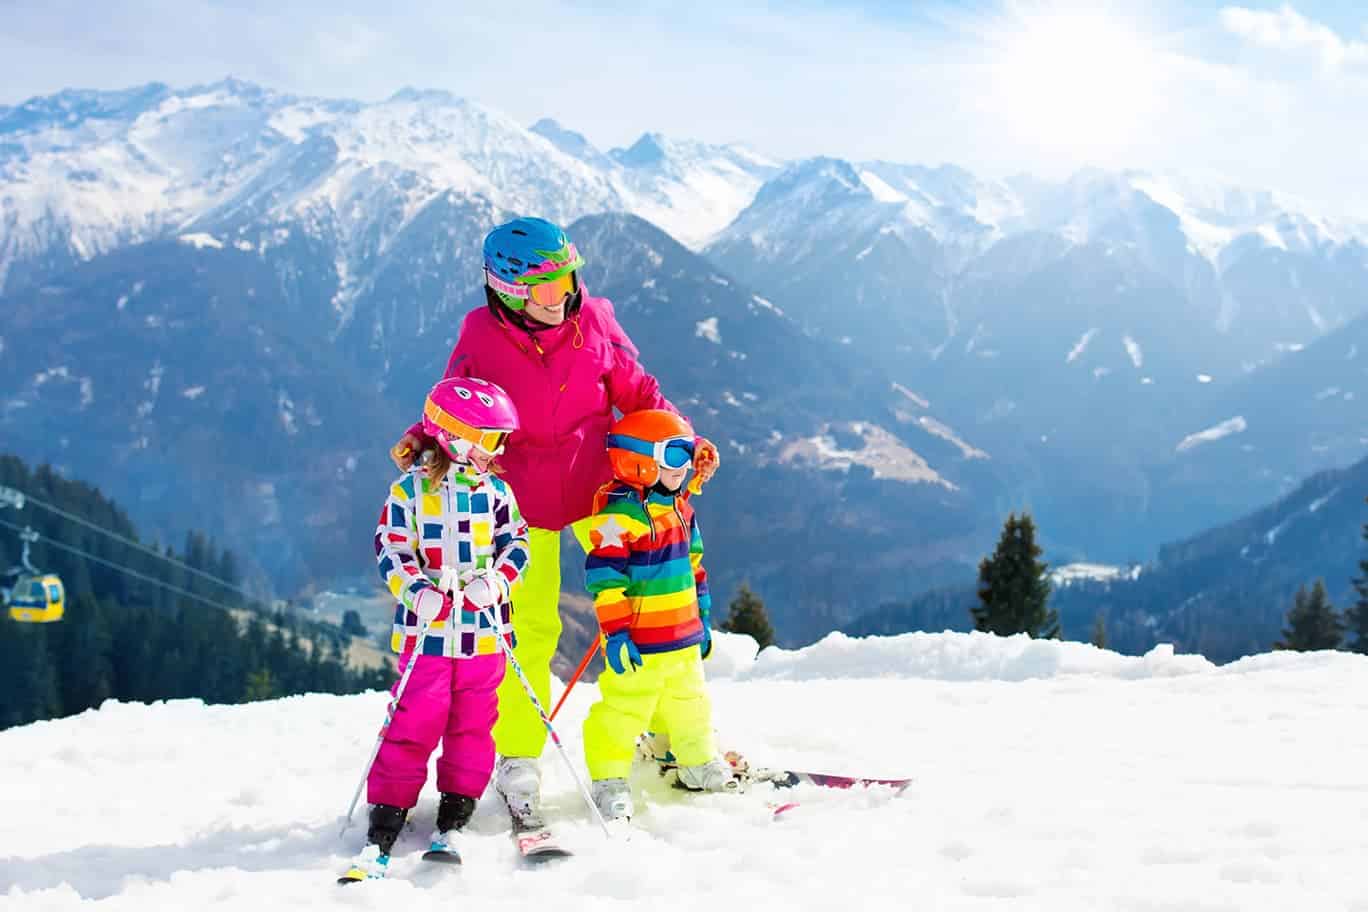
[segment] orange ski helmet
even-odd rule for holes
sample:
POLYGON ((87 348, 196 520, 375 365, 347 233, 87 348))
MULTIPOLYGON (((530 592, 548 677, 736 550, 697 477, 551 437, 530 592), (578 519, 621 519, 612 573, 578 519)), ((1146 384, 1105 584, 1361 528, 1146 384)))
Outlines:
POLYGON ((659 480, 659 467, 681 468, 692 464, 695 446, 695 435, 687 421, 671 411, 660 409, 646 409, 626 414, 611 426, 606 442, 613 474, 618 480, 640 487, 651 487, 659 480))

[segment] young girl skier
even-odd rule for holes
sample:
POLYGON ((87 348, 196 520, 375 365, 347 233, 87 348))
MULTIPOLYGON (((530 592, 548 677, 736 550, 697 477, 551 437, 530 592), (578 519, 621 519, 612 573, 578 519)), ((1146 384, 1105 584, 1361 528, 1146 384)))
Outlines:
POLYGON ((522 575, 528 563, 528 531, 510 487, 494 474, 507 437, 519 427, 517 411, 503 388, 479 378, 441 380, 425 399, 423 430, 437 442, 436 465, 416 466, 393 483, 374 539, 380 575, 397 601, 392 642, 401 674, 411 661, 415 663, 367 778, 367 797, 370 804, 368 842, 341 882, 385 876, 391 850, 426 780, 428 759, 440 740, 444 749, 437 763, 437 785, 441 795, 428 858, 459 861, 453 837, 468 821, 491 776, 495 757, 492 729, 497 717, 497 689, 504 677, 505 659, 496 637, 513 641, 509 589, 522 575))
POLYGON ((693 791, 736 791, 741 786, 729 764, 717 756, 702 662, 711 653, 710 597, 702 562, 702 538, 684 483, 694 458, 697 439, 686 421, 671 411, 652 409, 628 413, 611 427, 606 443, 615 480, 599 490, 588 532, 592 547, 586 559, 586 586, 593 594, 608 668, 598 680, 601 696, 584 721, 583 736, 594 801, 607 820, 630 818, 634 808, 627 782, 638 736, 657 718, 669 732, 680 784, 693 791))

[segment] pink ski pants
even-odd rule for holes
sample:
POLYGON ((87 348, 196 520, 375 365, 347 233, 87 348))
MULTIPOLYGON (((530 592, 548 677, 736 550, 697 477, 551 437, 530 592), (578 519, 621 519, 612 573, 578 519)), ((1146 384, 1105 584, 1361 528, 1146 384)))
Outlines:
MULTIPOLYGON (((436 764, 438 791, 478 798, 486 787, 493 769, 495 752, 492 728, 498 716, 496 691, 505 674, 505 659, 502 651, 487 655, 456 659, 437 656, 419 656, 368 777, 367 796, 369 803, 414 808, 426 777, 429 757, 441 741, 442 753, 436 764)), ((407 653, 398 659, 397 666, 401 675, 409 659, 407 653)))

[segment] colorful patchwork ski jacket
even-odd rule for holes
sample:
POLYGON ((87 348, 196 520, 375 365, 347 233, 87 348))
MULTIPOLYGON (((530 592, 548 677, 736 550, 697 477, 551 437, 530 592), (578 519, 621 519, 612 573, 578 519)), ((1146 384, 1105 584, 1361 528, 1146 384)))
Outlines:
POLYGON ((711 601, 702 560, 704 543, 687 492, 672 496, 653 491, 646 493, 618 481, 604 486, 597 495, 589 532, 591 548, 586 559, 586 586, 595 597, 595 608, 602 633, 607 637, 626 628, 641 653, 666 653, 702 643, 710 617, 711 601))
MULTIPOLYGON (((493 567, 511 586, 523 575, 529 559, 528 528, 520 513, 511 487, 497 476, 455 464, 439 483, 427 479, 419 467, 399 478, 392 486, 375 535, 375 549, 380 575, 397 601, 390 647, 400 655, 413 649, 422 624, 412 609, 414 597, 425 588, 435 589, 444 566, 462 572, 493 567)), ((459 597, 453 610, 444 609, 430 626, 420 654, 456 658, 490 654, 500 650, 495 636, 505 636, 513 646, 511 607, 507 600, 495 610, 499 624, 497 630, 491 627, 487 617, 459 597)))

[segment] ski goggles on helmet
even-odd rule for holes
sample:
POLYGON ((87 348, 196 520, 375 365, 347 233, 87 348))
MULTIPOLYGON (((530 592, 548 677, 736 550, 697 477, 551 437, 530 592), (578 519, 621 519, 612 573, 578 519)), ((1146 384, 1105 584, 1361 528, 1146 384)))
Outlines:
MULTIPOLYGON (((486 268, 485 273, 486 284, 501 296, 505 304, 512 310, 521 311, 529 300, 543 307, 554 307, 578 290, 577 269, 561 266, 568 271, 550 278, 543 279, 536 275, 526 275, 515 281, 508 281, 486 268)), ((572 257, 578 257, 571 246, 572 257)), ((577 265, 582 265, 583 260, 579 260, 577 265)))
POLYGON ((574 272, 572 272, 548 281, 527 285, 529 302, 545 308, 554 308, 575 292, 577 285, 574 272))
POLYGON ((608 434, 607 445, 653 458, 657 465, 665 468, 676 469, 683 468, 692 464, 695 451, 694 439, 690 437, 673 438, 654 442, 617 434, 608 434))
POLYGON ((506 430, 476 428, 445 412, 429 401, 425 407, 425 416, 451 437, 455 439, 464 441, 492 456, 497 456, 501 454, 510 432, 506 430))

